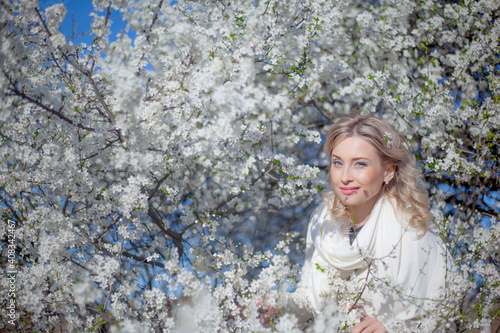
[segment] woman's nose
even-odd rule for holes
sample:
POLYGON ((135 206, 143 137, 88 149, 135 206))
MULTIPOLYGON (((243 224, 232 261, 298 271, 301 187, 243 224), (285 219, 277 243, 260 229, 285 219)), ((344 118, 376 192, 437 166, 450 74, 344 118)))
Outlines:
POLYGON ((353 180, 352 177, 351 171, 349 167, 344 167, 342 171, 341 179, 342 183, 347 184, 353 180))

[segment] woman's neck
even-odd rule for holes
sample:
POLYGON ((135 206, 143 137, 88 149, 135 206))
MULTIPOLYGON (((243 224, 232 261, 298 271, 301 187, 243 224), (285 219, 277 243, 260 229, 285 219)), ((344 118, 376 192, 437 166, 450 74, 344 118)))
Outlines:
POLYGON ((353 223, 356 228, 363 226, 367 222, 376 203, 379 199, 382 194, 380 191, 377 195, 370 199, 370 202, 366 202, 360 206, 347 206, 346 209, 351 223, 353 223))
POLYGON ((355 228, 358 228, 364 225, 368 220, 370 216, 371 210, 370 211, 370 212, 362 214, 358 213, 360 212, 353 211, 349 212, 349 218, 350 222, 354 224, 355 228))

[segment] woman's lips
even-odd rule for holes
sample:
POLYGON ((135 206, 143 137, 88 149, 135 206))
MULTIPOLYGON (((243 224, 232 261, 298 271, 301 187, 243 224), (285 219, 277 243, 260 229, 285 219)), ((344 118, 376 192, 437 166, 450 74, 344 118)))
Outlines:
POLYGON ((355 193, 359 188, 360 187, 345 187, 341 188, 342 193, 345 195, 350 195, 355 193))

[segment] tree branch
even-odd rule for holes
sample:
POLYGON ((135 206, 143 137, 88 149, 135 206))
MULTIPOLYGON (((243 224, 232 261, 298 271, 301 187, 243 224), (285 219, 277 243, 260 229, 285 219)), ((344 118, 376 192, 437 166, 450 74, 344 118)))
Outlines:
POLYGON ((155 193, 156 193, 163 182, 170 176, 172 172, 170 171, 169 171, 160 179, 153 190, 151 190, 148 199, 148 203, 153 198, 155 193))
POLYGON ((158 226, 163 233, 169 236, 173 239, 174 244, 177 248, 178 250, 179 258, 182 257, 183 251, 182 238, 182 234, 175 231, 169 228, 165 229, 164 225, 161 219, 155 211, 151 204, 150 205, 148 209, 148 214, 152 220, 152 222, 158 226))
POLYGON ((9 76, 4 70, 3 72, 5 76, 6 76, 10 83, 12 92, 23 99, 28 101, 33 104, 34 104, 48 112, 56 116, 62 120, 74 126, 88 131, 94 132, 97 131, 93 128, 85 126, 80 123, 76 123, 72 120, 64 115, 59 111, 57 111, 47 106, 31 97, 27 95, 23 92, 18 89, 15 84, 9 76))

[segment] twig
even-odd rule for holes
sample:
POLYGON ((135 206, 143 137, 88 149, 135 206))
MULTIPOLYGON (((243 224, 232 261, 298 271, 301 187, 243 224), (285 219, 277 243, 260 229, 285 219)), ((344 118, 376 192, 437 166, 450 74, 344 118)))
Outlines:
POLYGON ((170 171, 169 171, 159 180, 154 189, 150 191, 150 194, 148 198, 148 202, 151 201, 151 200, 156 192, 157 192, 162 183, 170 176, 172 172, 170 171))
POLYGON ((182 256, 183 252, 182 238, 182 234, 177 232, 176 232, 170 228, 165 229, 165 228, 161 219, 158 215, 154 209, 150 203, 150 205, 148 209, 148 214, 152 220, 152 222, 158 226, 163 233, 169 236, 173 239, 174 244, 177 248, 178 250, 179 258, 182 256))
MULTIPOLYGON (((65 116, 59 111, 57 111, 47 106, 31 97, 27 95, 23 92, 18 89, 15 84, 5 71, 3 71, 4 75, 6 76, 9 81, 13 93, 18 96, 36 105, 52 114, 57 116, 62 120, 72 125, 77 127, 88 131, 95 132, 95 129, 85 126, 80 123, 76 124, 73 120, 65 116)), ((61 109, 62 111, 62 106, 61 109)))

